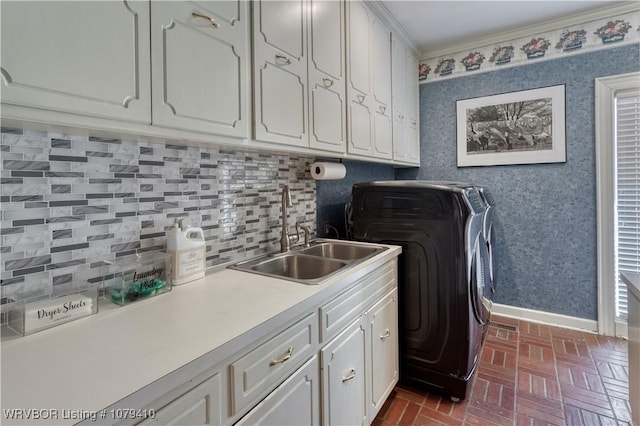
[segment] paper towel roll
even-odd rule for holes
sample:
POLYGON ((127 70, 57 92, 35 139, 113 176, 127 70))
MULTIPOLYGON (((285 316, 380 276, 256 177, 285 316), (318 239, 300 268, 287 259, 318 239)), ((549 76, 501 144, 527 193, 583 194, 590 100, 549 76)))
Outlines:
POLYGON ((336 180, 343 179, 346 175, 346 169, 343 163, 338 163, 316 162, 311 165, 311 174, 313 179, 320 180, 336 180))

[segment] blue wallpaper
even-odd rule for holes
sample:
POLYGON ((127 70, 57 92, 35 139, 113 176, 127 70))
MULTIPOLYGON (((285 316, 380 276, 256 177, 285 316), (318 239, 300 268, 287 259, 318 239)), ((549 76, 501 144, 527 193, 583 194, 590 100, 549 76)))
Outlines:
MULTIPOLYGON (((441 179, 476 182, 488 186, 495 196, 498 205, 499 285, 495 301, 504 304, 597 320, 596 209, 594 103, 594 78, 631 72, 640 70, 639 48, 636 44, 501 70, 420 85, 421 148, 421 169, 396 170, 396 179, 441 179), (456 100, 561 84, 566 84, 566 128, 567 162, 558 164, 520 165, 456 168, 456 100)), ((322 201, 318 184, 318 202, 322 201)))
POLYGON ((352 186, 356 182, 391 179, 440 179, 476 182, 490 187, 498 203, 499 286, 495 301, 504 304, 595 320, 597 315, 596 213, 594 93, 594 78, 626 73, 640 70, 639 46, 635 44, 512 68, 420 85, 421 145, 421 168, 393 170, 392 166, 347 162, 347 177, 340 181, 317 181, 317 229, 320 236, 326 236, 324 227, 326 223, 336 226, 344 238, 343 208, 352 186), (567 162, 559 164, 520 165, 456 168, 456 130, 455 105, 457 100, 555 85, 566 84, 566 128, 567 162))
POLYGON ((317 232, 318 236, 335 237, 335 233, 331 231, 327 233, 324 225, 329 224, 335 227, 338 231, 341 239, 346 237, 344 221, 344 204, 351 192, 352 185, 358 182, 364 182, 376 180, 394 180, 394 168, 390 165, 354 162, 345 160, 346 176, 343 180, 317 180, 316 185, 317 209, 317 232))

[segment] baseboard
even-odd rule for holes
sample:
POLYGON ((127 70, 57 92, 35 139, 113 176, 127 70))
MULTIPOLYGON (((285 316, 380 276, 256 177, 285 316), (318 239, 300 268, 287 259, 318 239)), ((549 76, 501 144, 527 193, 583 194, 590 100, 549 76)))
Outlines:
POLYGON ((494 303, 492 307, 492 314, 495 315, 524 320, 543 324, 553 326, 597 333, 598 331, 598 321, 542 311, 494 303))

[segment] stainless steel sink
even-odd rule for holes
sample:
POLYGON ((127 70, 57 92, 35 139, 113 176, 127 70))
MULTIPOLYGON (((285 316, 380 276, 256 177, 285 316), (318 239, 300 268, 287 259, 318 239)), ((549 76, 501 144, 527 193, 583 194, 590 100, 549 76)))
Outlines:
POLYGON ((302 249, 300 252, 307 255, 319 256, 325 258, 351 261, 365 258, 380 251, 377 247, 370 247, 338 242, 323 242, 308 248, 302 249))
POLYGON ((284 279, 306 284, 317 284, 334 274, 351 268, 388 248, 381 246, 367 246, 344 241, 328 240, 312 240, 310 247, 300 246, 295 246, 285 253, 278 252, 264 255, 234 264, 229 268, 284 279))
POLYGON ((252 267, 253 271, 262 272, 267 274, 302 280, 311 280, 326 276, 346 266, 345 262, 300 254, 291 254, 266 260, 252 267))

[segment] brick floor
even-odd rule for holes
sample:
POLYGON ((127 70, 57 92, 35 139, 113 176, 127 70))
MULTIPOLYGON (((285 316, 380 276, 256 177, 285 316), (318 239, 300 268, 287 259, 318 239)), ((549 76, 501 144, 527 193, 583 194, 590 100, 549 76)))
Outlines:
POLYGON ((578 425, 629 425, 631 420, 628 390, 628 373, 627 344, 625 340, 494 316, 492 322, 516 327, 515 331, 497 326, 490 326, 482 351, 479 365, 466 400, 454 403, 447 398, 419 389, 398 385, 385 403, 373 424, 377 426, 402 425, 578 425))

